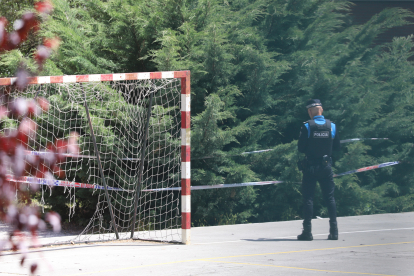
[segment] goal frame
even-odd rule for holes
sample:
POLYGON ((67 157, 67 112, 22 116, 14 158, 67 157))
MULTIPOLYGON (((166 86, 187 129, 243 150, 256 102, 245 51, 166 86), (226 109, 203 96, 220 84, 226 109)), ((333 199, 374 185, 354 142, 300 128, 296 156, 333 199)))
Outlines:
MULTIPOLYGON (((181 238, 183 244, 190 244, 191 238, 191 131, 190 127, 191 119, 191 97, 190 74, 189 70, 182 71, 141 72, 131 73, 98 74, 80 75, 46 76, 28 77, 28 85, 35 85, 59 83, 77 83, 100 82, 137 80, 154 79, 181 79, 181 104, 180 108, 181 112, 181 228, 182 234, 181 238)), ((0 78, 0 86, 10 86, 14 84, 17 78, 14 77, 10 78, 0 78)))

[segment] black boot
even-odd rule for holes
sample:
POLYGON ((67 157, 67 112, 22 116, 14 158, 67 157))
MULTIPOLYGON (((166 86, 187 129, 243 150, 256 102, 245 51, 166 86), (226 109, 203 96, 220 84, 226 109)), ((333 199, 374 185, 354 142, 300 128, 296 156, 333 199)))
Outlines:
POLYGON ((308 241, 312 241, 313 239, 313 237, 311 231, 311 224, 303 224, 303 229, 302 234, 298 235, 297 238, 299 240, 308 241))
POLYGON ((330 233, 328 237, 328 240, 338 240, 338 231, 337 222, 330 222, 330 231, 329 231, 330 233))

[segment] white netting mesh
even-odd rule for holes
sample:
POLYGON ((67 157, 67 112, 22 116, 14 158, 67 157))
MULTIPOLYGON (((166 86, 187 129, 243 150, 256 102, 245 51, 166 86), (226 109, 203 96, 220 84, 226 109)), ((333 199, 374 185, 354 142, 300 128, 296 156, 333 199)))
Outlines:
MULTIPOLYGON (((36 141, 31 141, 27 148, 34 154, 43 150, 45 146, 59 138, 67 138, 72 131, 79 132, 80 158, 69 158, 59 166, 66 172, 65 181, 104 186, 99 168, 85 106, 87 104, 106 183, 110 189, 108 192, 120 239, 129 239, 131 234, 136 189, 140 184, 142 189, 148 189, 172 187, 180 187, 181 143, 180 138, 181 122, 180 103, 181 79, 161 79, 155 80, 54 84, 31 85, 21 96, 26 98, 45 97, 50 101, 50 109, 37 119, 38 129, 36 141), (151 111, 141 184, 139 182, 139 171, 144 143, 148 109, 151 92, 153 95, 151 111)), ((168 241, 181 241, 181 216, 179 206, 180 193, 172 191, 163 191, 150 193, 142 192, 139 198, 136 218, 134 238, 168 241)), ((59 189, 65 189, 67 204, 73 207, 77 204, 86 204, 84 194, 90 194, 90 202, 96 203, 96 209, 87 226, 80 235, 76 237, 76 241, 116 239, 104 189, 81 189, 69 187, 56 187, 52 193, 59 189), (83 198, 79 201, 76 195, 83 192, 83 198)), ((17 123, 11 119, 7 119, 2 122, 3 129, 13 127, 17 123)), ((43 200, 43 193, 49 193, 47 186, 42 186, 41 191, 43 200)), ((81 205, 71 211, 83 209, 81 205)))

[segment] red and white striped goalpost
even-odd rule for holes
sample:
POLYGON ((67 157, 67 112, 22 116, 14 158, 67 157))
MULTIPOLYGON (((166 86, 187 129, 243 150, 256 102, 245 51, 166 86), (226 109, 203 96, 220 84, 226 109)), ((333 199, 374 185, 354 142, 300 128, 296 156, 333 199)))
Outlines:
POLYGON ((181 158, 182 162, 181 167, 181 201, 182 211, 181 209, 182 217, 182 242, 185 244, 189 244, 191 239, 190 231, 191 227, 191 141, 190 118, 191 104, 190 95, 190 71, 185 71, 186 77, 181 79, 181 148, 181 158))
MULTIPOLYGON (((191 110, 190 105, 191 101, 190 76, 190 71, 185 71, 150 72, 144 73, 128 73, 106 74, 78 75, 52 76, 47 76, 29 77, 28 81, 28 85, 56 83, 80 83, 95 82, 118 81, 134 80, 157 79, 170 79, 172 78, 181 79, 181 216, 182 238, 182 243, 189 244, 191 239, 191 158, 190 159, 191 145, 190 114, 191 110)), ((17 78, 0 78, 0 86, 9 86, 14 84, 17 78)))

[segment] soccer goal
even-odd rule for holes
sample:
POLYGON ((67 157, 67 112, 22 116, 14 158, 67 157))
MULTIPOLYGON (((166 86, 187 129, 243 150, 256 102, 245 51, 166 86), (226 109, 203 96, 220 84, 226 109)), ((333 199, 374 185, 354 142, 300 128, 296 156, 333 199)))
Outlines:
MULTIPOLYGON (((74 242, 125 239, 137 239, 181 242, 186 244, 190 242, 190 100, 190 71, 163 72, 33 77, 29 79, 29 86, 24 92, 16 92, 16 96, 28 98, 45 97, 50 103, 49 110, 36 119, 38 126, 37 136, 28 143, 26 156, 46 154, 45 148, 47 144, 61 138, 67 138, 75 130, 79 135, 80 154, 75 156, 68 155, 66 160, 59 165, 66 173, 65 178, 52 181, 31 175, 17 180, 11 176, 11 180, 39 185, 41 193, 54 193, 49 188, 64 189, 68 199, 68 204, 73 207, 77 204, 76 195, 80 190, 89 189, 92 202, 96 203, 96 209, 88 224, 81 234, 75 238, 74 242)), ((1 95, 14 84, 16 78, 2 78, 0 82, 1 95)), ((14 119, 4 119, 1 123, 2 131, 15 127, 18 122, 14 119)))

